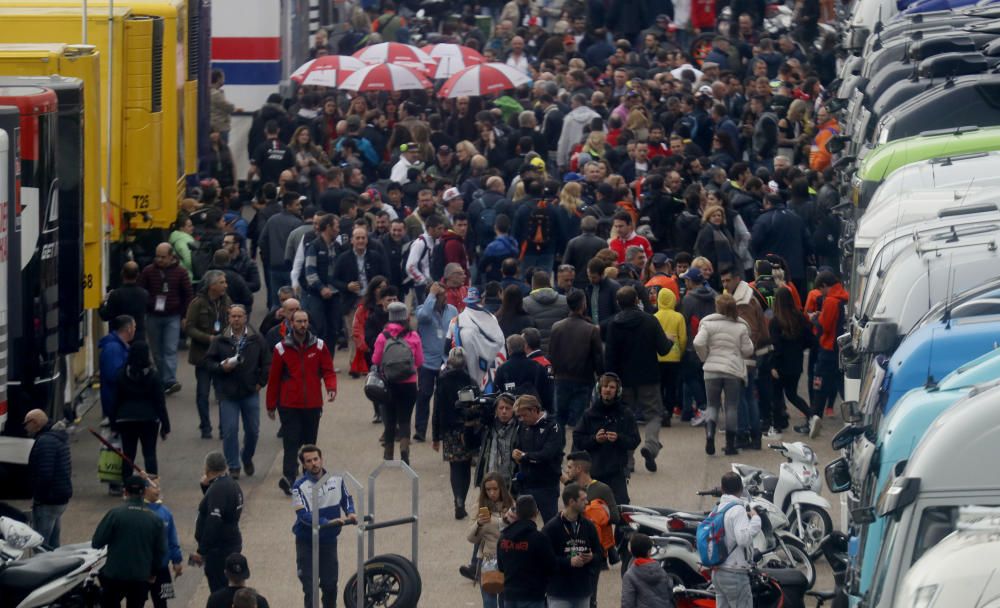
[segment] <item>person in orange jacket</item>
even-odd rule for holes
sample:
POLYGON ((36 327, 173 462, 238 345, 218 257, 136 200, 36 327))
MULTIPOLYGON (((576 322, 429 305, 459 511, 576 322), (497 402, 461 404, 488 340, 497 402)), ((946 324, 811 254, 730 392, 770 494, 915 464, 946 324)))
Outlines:
POLYGON ((819 327, 818 339, 819 347, 814 369, 812 409, 814 413, 810 420, 810 436, 814 438, 818 435, 824 409, 833 405, 841 383, 839 373, 837 337, 845 330, 847 307, 849 295, 838 278, 832 271, 825 270, 818 273, 814 285, 822 294, 822 304, 819 311, 810 314, 810 320, 819 327))
POLYGON ((827 144, 832 138, 840 133, 840 126, 836 118, 832 116, 825 106, 821 106, 817 113, 816 121, 819 126, 810 149, 809 164, 811 170, 821 172, 830 166, 832 161, 832 154, 827 148, 827 144))

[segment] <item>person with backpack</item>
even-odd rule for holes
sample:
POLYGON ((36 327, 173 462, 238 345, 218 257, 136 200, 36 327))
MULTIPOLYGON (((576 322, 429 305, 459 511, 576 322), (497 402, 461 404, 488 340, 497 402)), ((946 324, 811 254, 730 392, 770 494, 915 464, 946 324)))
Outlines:
POLYGON ((426 296, 428 287, 434 280, 432 276, 432 263, 433 253, 437 243, 441 238, 445 229, 444 220, 440 215, 432 214, 424 222, 425 231, 410 242, 405 265, 406 278, 404 283, 413 285, 416 301, 423 301, 426 296))
POLYGON ((417 371, 424 363, 422 342, 418 333, 410 329, 407 306, 400 302, 394 302, 388 306, 388 324, 374 343, 372 361, 380 370, 389 388, 390 400, 383 406, 384 440, 384 460, 394 460, 395 437, 399 436, 400 458, 409 465, 410 422, 417 395, 417 371))
POLYGON ((733 608, 752 608, 754 604, 748 572, 751 566, 749 559, 753 539, 761 530, 761 520, 757 513, 743 501, 743 481, 735 472, 726 472, 721 479, 721 496, 719 504, 698 528, 697 543, 703 566, 712 567, 712 581, 715 588, 717 605, 733 608))
POLYGON ((514 236, 521 245, 522 269, 535 268, 552 271, 555 261, 555 255, 563 242, 556 203, 543 197, 542 184, 540 180, 531 180, 525 186, 525 190, 529 197, 516 211, 514 221, 514 236))
POLYGON ((478 282, 481 286, 490 281, 500 281, 504 278, 501 269, 504 260, 511 258, 516 258, 519 254, 518 242, 509 234, 511 227, 511 221, 508 215, 502 214, 497 216, 491 227, 493 238, 479 243, 489 242, 483 249, 478 266, 478 282))

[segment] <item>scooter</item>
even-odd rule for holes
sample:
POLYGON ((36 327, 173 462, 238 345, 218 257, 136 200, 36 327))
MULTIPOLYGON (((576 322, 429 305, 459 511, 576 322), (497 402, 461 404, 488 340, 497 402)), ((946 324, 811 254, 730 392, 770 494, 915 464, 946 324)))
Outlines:
MULTIPOLYGON (((631 533, 641 532, 650 536, 654 542, 654 558, 661 562, 668 574, 678 582, 690 586, 704 580, 706 572, 701 566, 696 545, 696 529, 707 514, 676 511, 671 515, 655 515, 655 510, 640 508, 647 512, 637 512, 635 506, 630 506, 622 513, 627 525, 618 546, 622 561, 622 576, 627 569, 631 560, 628 544, 631 533)), ((762 563, 777 567, 791 567, 801 571, 811 588, 816 576, 814 565, 802 541, 787 531, 788 520, 783 513, 762 497, 751 494, 749 504, 761 516, 762 532, 754 538, 753 547, 762 557, 762 563)), ((722 496, 718 488, 697 492, 701 496, 722 496)))
POLYGON ((24 523, 5 517, 0 517, 0 608, 60 608, 97 606, 98 602, 97 574, 106 561, 106 549, 95 550, 86 543, 66 546, 25 558, 27 552, 42 546, 44 538, 24 523))
MULTIPOLYGON (((808 585, 802 573, 795 569, 760 567, 758 563, 759 554, 755 554, 755 565, 748 573, 750 580, 754 608, 805 608, 805 596, 810 594, 808 585)), ((712 608, 716 607, 714 587, 710 584, 700 586, 674 585, 673 590, 674 600, 676 608, 712 608)))
POLYGON ((829 510, 831 506, 828 500, 821 496, 822 481, 815 452, 803 442, 769 444, 769 448, 781 454, 787 461, 780 465, 778 475, 758 467, 737 463, 731 464, 731 469, 742 478, 746 488, 757 487, 762 496, 780 509, 789 521, 790 530, 804 542, 808 552, 813 554, 817 549, 820 541, 834 530, 829 510))

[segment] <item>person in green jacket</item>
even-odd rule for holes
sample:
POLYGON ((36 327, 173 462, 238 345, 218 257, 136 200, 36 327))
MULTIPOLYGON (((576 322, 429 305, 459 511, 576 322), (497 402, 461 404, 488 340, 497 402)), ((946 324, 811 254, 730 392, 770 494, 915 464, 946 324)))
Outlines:
POLYGON ((167 553, 163 521, 145 506, 143 498, 148 481, 134 474, 125 481, 125 503, 109 511, 100 522, 93 536, 92 545, 95 549, 107 548, 107 560, 99 575, 102 591, 101 606, 120 606, 121 600, 125 598, 127 608, 143 608, 151 585, 155 578, 167 553))
POLYGON ((182 212, 178 217, 175 223, 175 229, 170 233, 168 241, 178 258, 180 265, 188 272, 189 280, 194 281, 192 266, 192 247, 196 241, 193 235, 194 231, 194 226, 190 216, 182 212))

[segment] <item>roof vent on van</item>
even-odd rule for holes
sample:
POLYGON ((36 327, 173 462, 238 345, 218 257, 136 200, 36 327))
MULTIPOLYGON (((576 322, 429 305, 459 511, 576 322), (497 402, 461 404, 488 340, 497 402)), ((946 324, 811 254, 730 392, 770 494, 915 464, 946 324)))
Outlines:
POLYGON ((911 60, 918 61, 947 52, 973 52, 977 49, 975 41, 971 37, 963 35, 954 35, 952 36, 934 36, 913 42, 909 47, 907 55, 911 60))
POLYGON ((959 135, 978 131, 981 127, 974 125, 968 125, 952 128, 947 128, 924 131, 919 133, 918 136, 924 137, 944 135, 959 135))
POLYGON ((999 207, 995 204, 986 203, 986 204, 973 205, 964 207, 949 207, 941 209, 938 213, 938 218, 958 217, 963 216, 989 212, 996 212, 999 207))
POLYGON ((974 152, 972 153, 943 157, 934 158, 929 160, 929 164, 936 165, 949 166, 956 162, 988 157, 990 154, 987 152, 974 152))
POLYGON ((928 57, 920 62, 918 69, 919 76, 925 78, 968 75, 981 73, 990 68, 985 56, 979 53, 949 52, 928 57))

